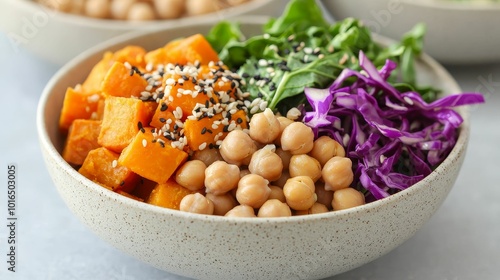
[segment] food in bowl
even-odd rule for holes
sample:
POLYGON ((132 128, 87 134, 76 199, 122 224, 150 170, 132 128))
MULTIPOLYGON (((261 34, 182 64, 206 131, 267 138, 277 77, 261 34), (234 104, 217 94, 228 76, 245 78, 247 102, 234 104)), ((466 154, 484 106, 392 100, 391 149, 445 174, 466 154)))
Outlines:
POLYGON ((172 19, 186 16, 193 16, 217 12, 223 9, 242 4, 252 0, 155 0, 147 1, 133 0, 34 0, 37 2, 58 11, 96 18, 124 20, 138 21, 168 19, 172 19))
POLYGON ((398 44, 385 48, 374 42, 368 30, 352 18, 331 26, 322 19, 320 10, 313 1, 297 0, 290 3, 283 16, 267 23, 264 34, 245 39, 235 23, 223 22, 215 26, 208 35, 196 34, 168 42, 164 47, 148 51, 139 46, 128 46, 113 53, 106 53, 82 83, 67 90, 59 122, 61 131, 69 133, 62 156, 86 177, 111 190, 137 200, 164 207, 193 213, 238 216, 273 217, 320 213, 346 209, 387 197, 419 182, 443 161, 455 145, 458 129, 463 120, 451 107, 484 102, 481 94, 467 93, 437 98, 435 88, 423 88, 415 82, 414 57, 420 53, 422 32, 418 27, 398 44), (396 75, 399 71, 402 81, 396 75))

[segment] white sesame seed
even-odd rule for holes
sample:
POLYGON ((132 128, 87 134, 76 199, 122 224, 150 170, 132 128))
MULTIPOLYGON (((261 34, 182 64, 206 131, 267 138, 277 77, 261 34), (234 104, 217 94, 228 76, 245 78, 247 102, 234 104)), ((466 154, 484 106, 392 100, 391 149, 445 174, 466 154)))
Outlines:
POLYGON ((172 78, 168 78, 165 82, 166 85, 174 85, 175 84, 175 80, 172 78))
POLYGON ((206 148, 207 144, 208 143, 204 142, 203 143, 199 145, 198 149, 200 150, 204 150, 206 148))
POLYGON ((313 50, 313 49, 309 47, 306 47, 303 49, 306 54, 312 54, 313 50))
POLYGON ((318 57, 318 59, 322 59, 326 56, 323 54, 319 54, 318 57))
POLYGON ((147 145, 147 140, 145 139, 143 139, 142 142, 143 147, 146 147, 147 145))
POLYGON ((267 108, 268 102, 266 101, 264 101, 259 104, 259 108, 262 112, 263 111, 267 108))
POLYGON ((258 61, 258 65, 262 67, 267 67, 268 65, 267 61, 263 59, 261 59, 258 61))
POLYGON ((215 130, 216 129, 218 128, 218 125, 214 122, 211 127, 211 128, 215 130))
POLYGON ((128 69, 131 69, 132 67, 130 63, 128 62, 124 62, 124 66, 128 69))
POLYGON ((254 114, 258 112, 259 108, 258 106, 255 106, 250 109, 250 114, 254 114))
POLYGON ((270 34, 267 34, 267 33, 263 35, 264 40, 265 39, 269 39, 270 38, 270 34))
POLYGON ((100 97, 98 94, 94 94, 92 95, 91 95, 87 97, 87 101, 90 103, 94 103, 99 101, 100 97))
POLYGON ((150 72, 151 71, 153 70, 153 66, 154 66, 152 62, 149 62, 146 66, 146 71, 150 72))
POLYGON ((275 72, 275 69, 272 67, 267 67, 266 70, 266 72, 270 73, 275 72))
POLYGON ((92 112, 90 118, 93 120, 97 120, 98 119, 98 115, 97 112, 92 112))
POLYGON ((232 122, 233 123, 230 123, 228 127, 228 131, 231 131, 235 129, 236 127, 236 123, 232 122))
POLYGON ((112 163, 112 167, 115 168, 116 168, 118 163, 117 160, 113 160, 112 163))

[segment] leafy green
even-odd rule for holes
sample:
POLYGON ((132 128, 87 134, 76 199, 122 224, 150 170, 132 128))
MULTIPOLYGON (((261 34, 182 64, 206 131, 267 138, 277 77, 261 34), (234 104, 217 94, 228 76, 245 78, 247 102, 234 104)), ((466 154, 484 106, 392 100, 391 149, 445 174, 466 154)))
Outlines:
MULTIPOLYGON (((304 103, 305 98, 303 93, 305 87, 327 88, 345 68, 359 70, 358 55, 361 50, 378 67, 382 67, 387 59, 395 60, 399 66, 390 78, 390 82, 400 82, 410 88, 415 88, 415 59, 422 51, 425 26, 419 25, 403 36, 400 42, 388 47, 383 47, 375 42, 369 29, 357 19, 350 18, 331 24, 325 20, 320 9, 315 0, 291 0, 280 17, 270 20, 264 25, 262 34, 245 39, 237 24, 225 21, 221 22, 214 27, 206 37, 218 53, 220 58, 228 67, 235 69, 244 79, 243 90, 249 91, 251 99, 260 98, 267 102, 267 107, 284 113, 290 108, 304 103)), ((435 92, 432 88, 426 88, 427 97, 432 97, 435 92)))

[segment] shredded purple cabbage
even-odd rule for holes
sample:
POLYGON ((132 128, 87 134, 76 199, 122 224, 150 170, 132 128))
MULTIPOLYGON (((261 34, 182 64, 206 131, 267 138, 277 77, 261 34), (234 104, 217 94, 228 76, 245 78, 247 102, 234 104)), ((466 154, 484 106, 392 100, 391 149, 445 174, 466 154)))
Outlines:
POLYGON ((303 121, 313 129, 315 136, 328 135, 342 144, 346 150, 346 155, 352 160, 355 177, 353 187, 364 188, 367 192, 367 199, 380 199, 413 185, 431 173, 433 169, 445 159, 456 143, 458 128, 464 120, 452 107, 480 103, 484 103, 484 97, 478 93, 464 93, 446 96, 431 103, 426 103, 417 92, 400 92, 387 81, 392 72, 397 66, 395 62, 388 60, 379 71, 361 51, 359 57, 360 66, 366 74, 346 68, 328 89, 305 88, 305 93, 312 110, 304 113, 303 121), (353 83, 346 83, 347 78, 354 79, 353 83))

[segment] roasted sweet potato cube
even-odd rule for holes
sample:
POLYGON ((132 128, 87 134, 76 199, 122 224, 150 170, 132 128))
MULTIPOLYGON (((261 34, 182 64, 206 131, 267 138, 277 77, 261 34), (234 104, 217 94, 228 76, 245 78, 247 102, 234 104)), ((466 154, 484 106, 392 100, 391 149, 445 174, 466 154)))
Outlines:
POLYGON ((105 101, 104 111, 101 129, 98 139, 99 144, 111 150, 119 153, 129 144, 143 125, 146 126, 150 121, 154 113, 153 108, 148 102, 144 102, 138 99, 131 98, 117 97, 109 96, 105 101))
POLYGON ((223 140, 229 131, 231 125, 231 129, 244 129, 248 127, 247 122, 247 118, 245 112, 241 110, 235 112, 225 124, 225 116, 218 114, 211 118, 206 117, 198 120, 187 119, 184 124, 184 133, 186 137, 189 148, 194 151, 200 150, 204 147, 209 147, 212 145, 216 145, 218 140, 223 140))
POLYGON ((114 60, 123 63, 128 62, 130 65, 135 66, 140 69, 144 68, 145 66, 145 62, 144 57, 146 53, 146 51, 143 47, 131 45, 123 48, 115 52, 113 56, 114 60))
POLYGON ((99 93, 101 90, 101 84, 104 78, 112 65, 114 60, 113 57, 113 53, 109 52, 106 52, 101 60, 94 66, 84 82, 83 81, 82 86, 83 92, 88 93, 99 93))
POLYGON ((115 62, 111 67, 107 73, 101 85, 101 91, 104 96, 131 97, 140 97, 142 92, 143 92, 148 84, 146 80, 136 72, 132 70, 127 68, 123 63, 119 62, 115 62))
POLYGON ((59 121, 59 126, 62 132, 66 133, 73 121, 77 119, 97 119, 97 113, 99 100, 102 99, 100 95, 95 93, 89 94, 75 89, 70 87, 66 91, 59 121))
POLYGON ((120 190, 127 192, 132 191, 135 186, 139 181, 140 177, 128 168, 119 164, 118 162, 119 154, 112 152, 104 147, 100 147, 89 152, 82 165, 78 171, 84 176, 91 180, 115 191, 120 190))
POLYGON ((159 184, 158 183, 152 191, 147 201, 147 203, 167 208, 179 210, 180 203, 183 198, 187 195, 193 193, 193 192, 183 187, 178 184, 173 180, 169 180, 165 183, 159 184))
POLYGON ((154 128, 149 127, 144 129, 144 132, 138 132, 132 141, 122 152, 118 160, 121 165, 126 166, 139 175, 150 180, 160 183, 165 183, 182 163, 184 163, 188 156, 187 153, 179 149, 172 147, 171 142, 159 134, 155 136, 151 131, 154 128))
POLYGON ((101 121, 97 120, 93 120, 77 119, 72 124, 69 129, 68 135, 66 141, 62 154, 63 158, 69 163, 75 165, 82 165, 88 153, 92 150, 100 147, 97 140, 100 130, 101 125, 101 121))
POLYGON ((185 81, 181 75, 166 73, 164 76, 164 83, 166 96, 164 98, 166 101, 172 112, 178 107, 181 109, 183 114, 181 119, 184 119, 191 114, 197 103, 204 104, 208 102, 211 104, 215 104, 219 102, 217 95, 211 92, 210 93, 204 92, 198 92, 195 88, 196 85, 191 78, 185 81), (179 80, 184 80, 181 84, 179 80), (172 86, 171 84, 173 80, 174 84, 172 86))
POLYGON ((177 63, 183 65, 190 63, 198 62, 202 64, 207 64, 212 61, 216 62, 220 60, 219 59, 217 52, 212 48, 210 44, 202 34, 196 34, 185 38, 178 41, 174 41, 166 45, 165 48, 170 60, 169 62, 174 64, 177 63))
POLYGON ((168 107, 165 102, 160 102, 160 103, 157 107, 150 123, 150 126, 160 129, 168 122, 171 123, 171 127, 175 124, 175 120, 176 120, 173 114, 168 108, 168 107))

